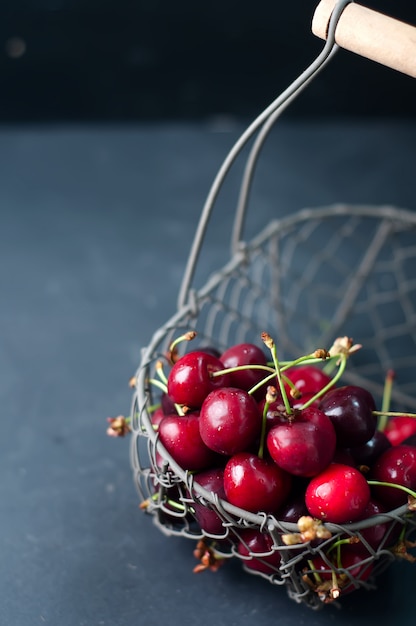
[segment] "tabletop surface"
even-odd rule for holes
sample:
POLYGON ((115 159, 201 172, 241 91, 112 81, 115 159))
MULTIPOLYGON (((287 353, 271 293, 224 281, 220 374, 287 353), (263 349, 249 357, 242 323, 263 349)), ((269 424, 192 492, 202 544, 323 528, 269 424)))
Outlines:
MULTIPOLYGON (((0 623, 18 626, 45 624, 64 626, 159 626, 164 623, 239 626, 348 624, 413 623, 414 565, 397 563, 381 576, 378 590, 353 594, 338 608, 329 605, 317 613, 288 599, 284 591, 242 571, 232 563, 214 573, 193 574, 193 546, 185 540, 164 537, 140 509, 129 463, 129 440, 106 437, 107 417, 129 413, 131 394, 128 383, 151 336, 175 311, 177 293, 199 214, 215 173, 246 123, 242 120, 218 119, 203 123, 118 126, 13 127, 0 129, 0 354, 2 421, 0 464, 0 533, 2 549, 0 623)), ((266 145, 252 199, 255 209, 248 217, 247 234, 255 233, 271 218, 308 206, 318 206, 339 202, 385 204, 416 210, 414 187, 416 123, 396 120, 359 121, 283 122, 266 145)), ((239 171, 226 186, 201 258, 199 280, 228 259, 228 241, 239 171)))

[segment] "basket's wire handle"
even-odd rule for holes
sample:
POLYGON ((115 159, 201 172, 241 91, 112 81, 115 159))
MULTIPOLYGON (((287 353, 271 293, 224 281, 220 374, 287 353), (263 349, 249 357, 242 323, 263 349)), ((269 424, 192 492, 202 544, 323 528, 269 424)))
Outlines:
MULTIPOLYGON (((262 127, 253 145, 247 160, 239 195, 231 242, 231 251, 233 255, 243 251, 245 245, 241 238, 249 192, 258 155, 271 127, 286 108, 325 66, 340 47, 336 40, 336 35, 342 14, 348 5, 353 4, 353 0, 333 0, 329 3, 324 1, 325 5, 331 4, 331 8, 328 13, 323 34, 326 42, 322 50, 316 58, 302 74, 296 79, 250 124, 230 150, 218 172, 208 193, 200 218, 186 266, 179 293, 177 305, 179 310, 191 303, 191 286, 207 226, 220 190, 232 165, 247 143, 257 130, 262 127)), ((322 16, 318 21, 315 14, 314 19, 315 23, 322 23, 322 16)), ((413 47, 416 51, 416 36, 413 40, 413 47)), ((388 21, 392 18, 382 17, 388 21)))

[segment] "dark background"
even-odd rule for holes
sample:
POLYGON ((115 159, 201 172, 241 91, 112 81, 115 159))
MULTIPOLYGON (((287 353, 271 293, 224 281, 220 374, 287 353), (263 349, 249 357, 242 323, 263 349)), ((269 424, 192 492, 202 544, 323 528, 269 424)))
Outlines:
MULTIPOLYGON (((238 562, 202 577, 194 576, 193 542, 164 536, 141 511, 130 465, 129 441, 106 437, 107 417, 129 412, 132 392, 128 384, 153 333, 174 314, 180 282, 203 203, 221 162, 252 118, 304 70, 324 46, 309 30, 317 0, 239 2, 230 0, 202 3, 126 0, 0 0, 0 555, 0 626, 275 626, 378 626, 383 623, 413 626, 415 565, 397 562, 383 576, 376 591, 351 594, 340 608, 331 605, 316 613, 291 601, 283 590, 243 573, 238 562)), ((416 145, 415 80, 340 50, 336 57, 291 106, 262 153, 247 218, 247 233, 256 234, 269 220, 303 208, 338 203, 392 205, 416 211, 414 154, 416 145)), ((224 187, 199 264, 195 283, 228 260, 231 225, 240 179, 240 161, 224 187)), ((379 1, 364 4, 416 24, 415 2, 379 1)))
MULTIPOLYGON (((163 0, 2 0, 0 7, 0 122, 75 121, 122 121, 172 119, 199 119, 219 115, 253 116, 279 94, 312 60, 324 44, 311 33, 310 24, 318 0, 304 0, 285 3, 268 0, 245 1, 239 0, 212 0, 206 3, 183 0, 175 3, 163 0)), ((323 77, 309 88, 305 97, 291 106, 288 115, 293 117, 324 116, 414 116, 413 81, 409 78, 343 51, 336 65, 325 70, 323 77)), ((373 0, 363 4, 409 23, 416 23, 414 4, 405 0, 373 0)))

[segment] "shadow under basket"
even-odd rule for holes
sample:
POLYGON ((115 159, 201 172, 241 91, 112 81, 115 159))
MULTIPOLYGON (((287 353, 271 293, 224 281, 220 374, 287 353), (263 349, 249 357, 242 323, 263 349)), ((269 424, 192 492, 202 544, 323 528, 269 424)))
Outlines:
POLYGON ((191 347, 213 346, 221 352, 232 345, 244 342, 259 344, 263 332, 269 333, 275 340, 280 360, 292 360, 321 348, 329 349, 337 337, 351 337, 363 347, 349 359, 342 381, 346 384, 362 386, 372 393, 377 405, 381 407, 386 371, 395 370, 391 406, 394 411, 416 412, 415 376, 416 354, 416 213, 391 206, 363 206, 340 204, 304 209, 271 222, 252 241, 240 242, 240 233, 251 182, 261 147, 279 114, 332 55, 335 46, 331 24, 322 56, 248 128, 228 156, 214 183, 203 211, 184 285, 180 294, 177 313, 156 331, 142 354, 141 362, 136 373, 131 412, 131 463, 142 506, 163 533, 202 541, 201 550, 213 567, 222 559, 237 558, 249 572, 262 576, 277 586, 284 587, 291 598, 316 609, 358 588, 374 588, 378 574, 399 557, 412 558, 402 549, 416 538, 416 517, 408 505, 352 523, 342 525, 325 522, 326 537, 288 545, 284 538, 299 532, 299 525, 262 512, 254 513, 233 506, 222 497, 198 483, 198 476, 179 465, 162 444, 152 422, 153 409, 160 404, 162 391, 151 382, 158 378, 158 362, 164 360, 172 342, 186 331, 195 330, 197 334, 191 347), (224 179, 245 144, 258 131, 257 138, 249 155, 240 192, 233 251, 229 262, 212 276, 201 289, 191 289, 190 284, 208 218, 224 179), (349 542, 361 546, 359 560, 336 560, 340 547, 349 542), (201 508, 214 514, 220 523, 215 532, 202 531, 199 522, 201 508), (247 537, 253 531, 262 533, 265 549, 253 551, 247 537), (377 543, 368 538, 380 528, 377 543))

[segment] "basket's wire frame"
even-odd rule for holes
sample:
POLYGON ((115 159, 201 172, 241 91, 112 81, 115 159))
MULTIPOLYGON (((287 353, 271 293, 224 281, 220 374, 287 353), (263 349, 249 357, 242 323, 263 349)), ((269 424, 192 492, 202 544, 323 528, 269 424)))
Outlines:
MULTIPOLYGON (((333 537, 317 545, 285 546, 282 541, 281 534, 298 531, 296 524, 279 521, 275 516, 262 513, 251 513, 234 506, 202 487, 194 478, 193 474, 180 467, 160 442, 151 422, 151 412, 154 396, 149 380, 153 377, 156 362, 164 357, 171 340, 197 320, 203 303, 209 301, 210 293, 221 288, 239 267, 249 264, 253 254, 266 242, 277 245, 272 235, 291 226, 294 222, 305 223, 313 215, 317 220, 336 215, 352 215, 382 218, 381 224, 366 257, 361 264, 359 274, 362 281, 366 279, 366 267, 397 223, 416 226, 416 219, 412 213, 387 207, 346 207, 342 205, 321 210, 307 209, 294 216, 275 221, 248 246, 241 237, 252 178, 261 149, 270 130, 283 111, 331 59, 338 48, 335 42, 335 28, 344 8, 352 0, 341 0, 335 7, 330 20, 325 46, 314 62, 248 127, 230 151, 218 173, 208 194, 198 225, 179 292, 176 314, 154 334, 148 346, 143 349, 141 361, 135 376, 136 383, 131 406, 132 441, 130 450, 135 482, 140 496, 147 504, 147 511, 163 533, 195 539, 208 537, 195 523, 193 503, 199 502, 214 510, 222 521, 222 533, 211 538, 216 540, 218 552, 225 558, 236 556, 244 560, 234 547, 246 528, 256 528, 270 535, 274 543, 272 551, 279 551, 281 564, 268 574, 257 573, 278 585, 284 585, 290 597, 315 609, 323 605, 321 600, 305 581, 298 568, 307 556, 320 555, 328 564, 328 572, 333 568, 325 555, 325 548, 341 537, 356 536, 368 550, 368 559, 362 564, 372 568, 372 573, 377 574, 395 558, 388 544, 389 533, 396 528, 402 529, 402 538, 413 536, 416 526, 414 515, 410 514, 406 505, 388 513, 355 523, 344 525, 326 524, 333 537), (198 292, 191 286, 208 222, 223 182, 237 157, 248 141, 259 130, 247 160, 239 195, 231 242, 231 258, 228 264, 213 276, 198 292), (364 530, 377 524, 388 524, 390 529, 383 543, 376 550, 366 543, 364 530), (172 500, 179 506, 172 506, 169 495, 173 493, 172 500)), ((350 569, 338 571, 349 577, 348 589, 373 587, 373 577, 368 580, 356 579, 350 569)), ((215 312, 206 321, 206 328, 201 341, 214 339, 215 312)), ((228 328, 226 324, 215 339, 225 347, 228 339, 228 328)), ((340 325, 349 311, 338 310, 338 321, 340 325)), ((263 555, 255 554, 255 559, 261 559, 263 555)))

